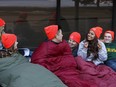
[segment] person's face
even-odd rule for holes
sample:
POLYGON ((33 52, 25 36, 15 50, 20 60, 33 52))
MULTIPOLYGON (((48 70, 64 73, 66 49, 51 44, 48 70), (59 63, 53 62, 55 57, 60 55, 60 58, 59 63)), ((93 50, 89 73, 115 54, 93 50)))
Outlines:
POLYGON ((63 34, 62 35, 62 30, 60 29, 57 34, 56 37, 56 39, 60 42, 62 42, 63 34))
POLYGON ((71 39, 69 39, 68 42, 69 46, 72 48, 77 46, 78 44, 78 43, 71 39))
POLYGON ((111 43, 112 41, 112 37, 110 33, 105 33, 104 38, 104 43, 111 43))
POLYGON ((94 32, 90 30, 87 36, 88 41, 89 40, 93 40, 95 37, 95 33, 94 32))
POLYGON ((14 48, 15 50, 19 48, 17 46, 18 44, 17 40, 14 44, 14 48))

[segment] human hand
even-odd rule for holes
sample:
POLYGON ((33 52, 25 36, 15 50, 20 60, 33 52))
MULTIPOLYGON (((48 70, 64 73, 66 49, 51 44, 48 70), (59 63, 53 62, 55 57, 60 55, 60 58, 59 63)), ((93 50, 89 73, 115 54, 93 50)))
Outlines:
POLYGON ((100 42, 101 40, 104 44, 104 39, 100 39, 100 42))
POLYGON ((88 48, 88 42, 85 42, 84 45, 85 48, 88 48))
POLYGON ((97 45, 100 50, 102 47, 99 42, 97 45))

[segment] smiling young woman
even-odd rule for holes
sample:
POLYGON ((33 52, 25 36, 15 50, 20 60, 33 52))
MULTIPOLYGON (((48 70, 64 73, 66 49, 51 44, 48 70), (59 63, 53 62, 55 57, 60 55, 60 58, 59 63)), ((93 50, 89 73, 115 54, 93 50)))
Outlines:
POLYGON ((105 60, 106 62, 107 58, 107 53, 106 48, 103 42, 99 40, 99 38, 102 32, 102 28, 100 27, 95 27, 91 28, 87 35, 85 40, 82 41, 79 45, 78 54, 77 52, 78 56, 80 56, 86 61, 90 61, 94 63, 96 65, 98 65, 104 63, 105 60))

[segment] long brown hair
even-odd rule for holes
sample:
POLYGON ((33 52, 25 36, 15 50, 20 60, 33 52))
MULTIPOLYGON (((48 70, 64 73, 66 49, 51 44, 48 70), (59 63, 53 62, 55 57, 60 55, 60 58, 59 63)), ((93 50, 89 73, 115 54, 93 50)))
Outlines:
POLYGON ((17 49, 14 49, 14 44, 11 48, 7 49, 0 50, 0 58, 4 58, 12 55, 12 54, 17 52, 17 49))
POLYGON ((94 57, 93 60, 97 59, 99 57, 98 54, 99 49, 98 48, 98 40, 96 36, 95 37, 93 40, 88 40, 87 38, 87 34, 86 37, 86 42, 88 42, 88 48, 87 53, 87 57, 89 57, 91 53, 95 56, 94 57))

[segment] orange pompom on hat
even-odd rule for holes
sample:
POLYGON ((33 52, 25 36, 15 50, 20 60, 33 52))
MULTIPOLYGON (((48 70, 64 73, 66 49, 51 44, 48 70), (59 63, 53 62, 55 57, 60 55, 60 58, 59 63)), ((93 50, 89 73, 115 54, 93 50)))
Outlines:
POLYGON ((5 25, 5 21, 4 20, 0 18, 0 27, 5 25))
POLYGON ((54 38, 58 31, 58 25, 51 25, 44 28, 44 29, 47 36, 49 40, 52 40, 54 38))
POLYGON ((81 36, 80 33, 76 32, 72 32, 70 35, 69 39, 71 39, 78 43, 80 43, 81 36))
POLYGON ((108 30, 103 34, 108 33, 110 33, 112 37, 112 40, 114 40, 114 32, 110 30, 108 30))
POLYGON ((97 38, 100 38, 100 36, 102 32, 103 29, 100 27, 94 27, 89 30, 92 30, 94 32, 97 38))
POLYGON ((9 48, 12 47, 12 46, 15 42, 17 38, 15 34, 8 34, 4 33, 6 34, 2 34, 1 39, 1 41, 3 45, 5 48, 9 48))

